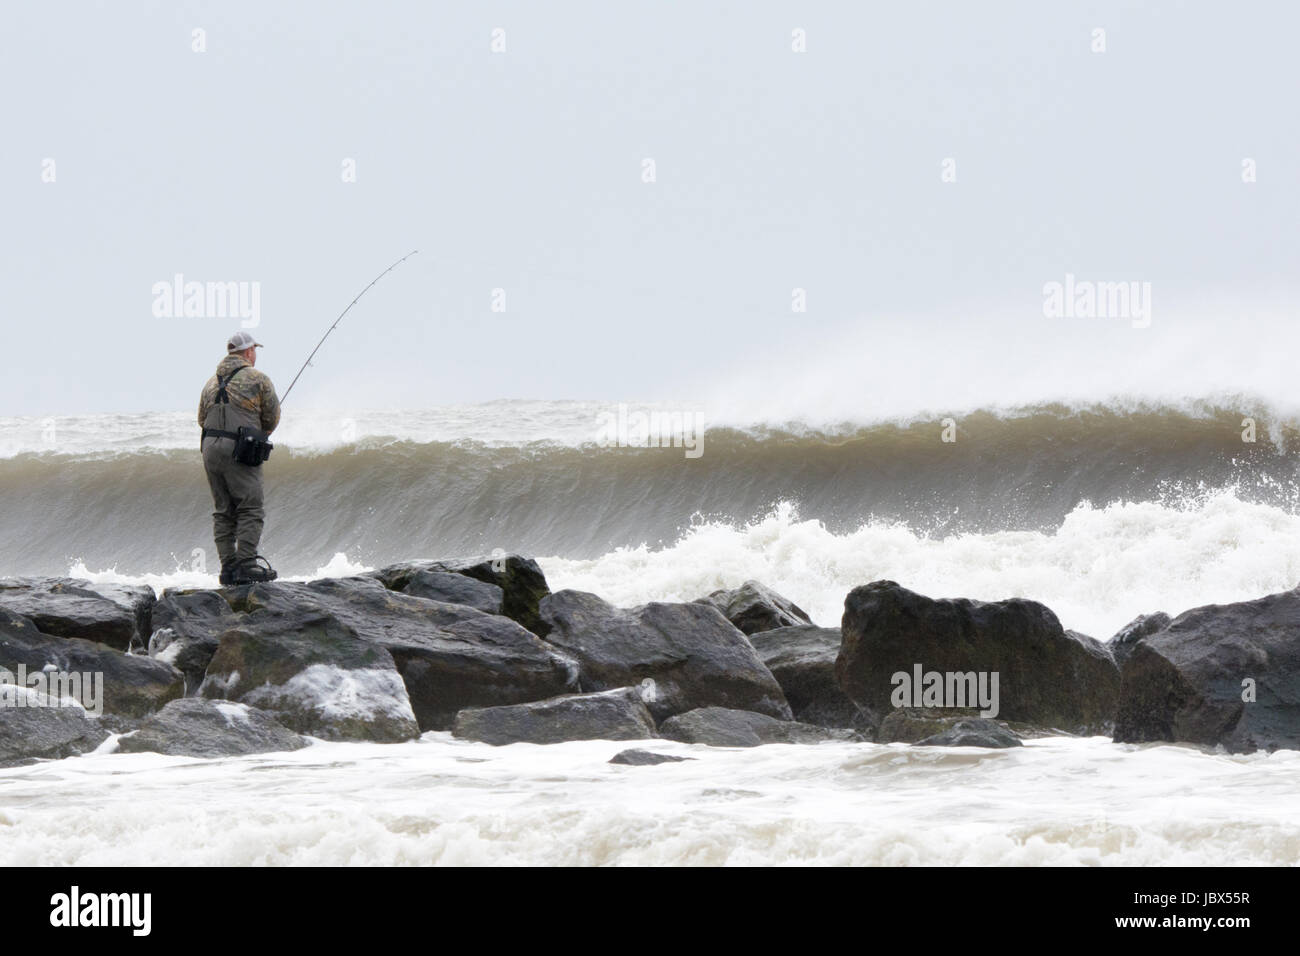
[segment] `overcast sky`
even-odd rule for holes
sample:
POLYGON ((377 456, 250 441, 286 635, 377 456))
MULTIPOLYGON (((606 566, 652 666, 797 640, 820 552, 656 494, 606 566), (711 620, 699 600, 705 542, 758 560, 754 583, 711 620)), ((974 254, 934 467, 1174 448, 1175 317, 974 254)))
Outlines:
POLYGON ((977 366, 989 380, 1096 378, 1068 360, 1076 344, 1129 356, 1115 387, 1144 378, 1183 322, 1184 361, 1264 363, 1266 380, 1293 378, 1300 211, 1295 3, 992 3, 528 2, 6 3, 1 14, 0 306, 10 347, 0 382, 0 416, 190 409, 240 318, 155 315, 156 282, 259 282, 262 366, 283 389, 324 328, 376 273, 413 248, 422 251, 369 293, 331 339, 293 397, 305 406, 416 406, 514 397, 693 400, 735 382, 769 394, 783 370, 806 387, 849 380, 918 375, 916 351, 953 337, 965 351, 942 368, 949 379, 977 366), (1156 304, 1151 327, 1053 324, 1042 316, 1042 286, 1070 272, 1084 279, 1151 282, 1156 304), (793 289, 806 289, 807 312, 792 312, 793 289), (1243 183, 1243 159, 1254 160, 1258 182, 1243 183), (944 159, 953 158, 956 182, 943 182, 944 159), (493 289, 503 289, 505 312, 493 312, 493 289))

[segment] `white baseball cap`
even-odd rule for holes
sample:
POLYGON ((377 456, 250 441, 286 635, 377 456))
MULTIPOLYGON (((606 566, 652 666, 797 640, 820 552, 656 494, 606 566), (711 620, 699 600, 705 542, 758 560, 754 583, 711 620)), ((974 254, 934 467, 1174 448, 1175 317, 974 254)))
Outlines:
POLYGON ((234 333, 229 339, 227 345, 228 352, 241 352, 251 347, 262 347, 261 343, 257 343, 251 334, 242 330, 234 333))

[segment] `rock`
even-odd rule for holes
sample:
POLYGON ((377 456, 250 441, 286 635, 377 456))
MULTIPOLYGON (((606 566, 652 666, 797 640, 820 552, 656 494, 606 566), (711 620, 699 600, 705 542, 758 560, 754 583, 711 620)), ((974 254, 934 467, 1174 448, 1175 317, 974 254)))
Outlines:
POLYGON ((1061 732, 1029 725, 979 717, 976 709, 897 708, 891 711, 878 728, 874 742, 883 744, 900 742, 916 744, 930 738, 947 734, 963 723, 979 727, 990 724, 1006 731, 1019 739, 1052 736, 1060 736, 1061 732))
POLYGON ((696 599, 696 603, 705 603, 714 606, 735 626, 747 635, 780 628, 813 624, 808 615, 796 605, 759 582, 750 580, 738 588, 717 590, 705 597, 696 599))
POLYGON ((633 766, 643 766, 656 765, 671 762, 682 762, 695 759, 694 758, 656 753, 639 749, 627 749, 616 754, 607 762, 614 764, 633 766))
POLYGON ((835 679, 835 664, 841 644, 840 628, 821 628, 814 625, 798 625, 759 632, 749 637, 759 656, 782 688, 795 720, 825 727, 846 727, 874 732, 870 719, 840 688, 835 679))
MULTIPOLYGON (((1085 636, 1065 631, 1052 611, 1040 603, 1024 599, 984 602, 962 599, 932 600, 886 580, 855 588, 846 598, 842 627, 842 647, 836 663, 836 682, 858 706, 880 720, 895 706, 934 706, 931 700, 911 698, 903 693, 912 682, 917 668, 943 675, 944 690, 967 687, 956 675, 985 680, 985 689, 991 692, 994 674, 998 680, 997 712, 982 715, 1080 734, 1108 734, 1113 724, 1119 689, 1119 672, 1105 645, 1085 636), (894 674, 907 678, 895 683, 894 674)), ((935 702, 945 707, 975 703, 954 698, 935 702)))
POLYGON ((221 592, 209 590, 167 590, 163 592, 154 607, 152 618, 154 630, 149 640, 148 651, 150 657, 168 662, 179 669, 185 676, 187 696, 196 694, 208 664, 216 651, 221 635, 236 625, 240 619, 221 592))
POLYGON ((204 698, 236 701, 265 710, 291 730, 328 740, 357 740, 395 742, 415 738, 419 732, 405 687, 387 649, 363 639, 328 612, 299 613, 289 627, 283 618, 256 619, 256 614, 223 635, 198 692, 204 698))
POLYGON ((9 684, 0 686, 0 757, 0 767, 16 766, 42 759, 58 759, 91 752, 109 736, 109 731, 75 704, 58 704, 30 689, 9 684))
POLYGON ((651 738, 655 736, 654 723, 638 691, 632 687, 598 693, 569 695, 532 703, 463 710, 457 715, 453 729, 453 736, 499 745, 521 742, 547 744, 578 740, 622 740, 651 738))
POLYGON ((1125 666, 1114 736, 1116 742, 1168 741, 1222 747, 1231 752, 1300 748, 1300 591, 1292 590, 1245 602, 1196 608, 1180 614, 1165 628, 1135 644, 1125 666), (1254 701, 1242 700, 1253 685, 1254 701))
POLYGON ((0 607, 29 619, 44 633, 56 637, 78 638, 107 645, 119 651, 127 651, 134 646, 142 648, 151 631, 151 614, 155 595, 150 587, 112 584, 97 585, 83 580, 64 578, 7 578, 0 580, 0 607))
POLYGON ((105 713, 127 716, 145 716, 183 694, 184 682, 182 674, 170 664, 142 656, 126 654, 106 645, 77 638, 56 637, 40 632, 31 620, 0 608, 0 667, 15 675, 21 663, 29 674, 44 671, 80 676, 84 687, 82 701, 93 711, 97 704, 85 698, 101 679, 102 700, 97 703, 105 713))
POLYGON ((590 593, 566 590, 544 597, 539 612, 551 627, 547 641, 578 661, 582 691, 596 691, 639 684, 648 679, 654 682, 646 703, 657 721, 695 708, 712 705, 757 711, 779 719, 790 719, 790 710, 779 685, 759 658, 746 637, 709 604, 675 604, 655 602, 629 609, 619 609, 590 593))
POLYGON ((967 718, 956 721, 952 727, 938 734, 927 737, 917 742, 917 746, 946 746, 998 748, 1006 748, 1023 746, 1019 737, 995 721, 982 718, 967 718))
POLYGON ((411 577, 420 571, 444 572, 463 575, 498 587, 503 591, 502 612, 538 636, 545 637, 548 625, 539 615, 539 602, 551 592, 541 570, 534 559, 512 554, 497 557, 477 558, 461 561, 427 561, 405 562, 370 573, 391 590, 403 591, 411 577))
POLYGON ((514 621, 470 608, 392 592, 370 578, 324 579, 306 585, 285 583, 259 584, 248 589, 238 606, 251 611, 250 620, 279 616, 292 621, 306 609, 316 608, 333 615, 363 638, 385 648, 392 656, 403 679, 422 731, 449 729, 460 709, 536 701, 579 690, 577 663, 514 621))
POLYGON ((788 721, 778 720, 764 714, 717 707, 703 707, 665 720, 659 727, 661 737, 682 742, 731 747, 750 747, 774 743, 793 743, 808 744, 831 740, 848 741, 862 738, 851 730, 826 728, 788 721))
POLYGON ((307 741, 278 722, 268 713, 241 703, 197 698, 185 698, 170 702, 162 710, 146 719, 138 730, 118 740, 119 751, 127 753, 144 752, 207 758, 296 750, 308 745, 307 741))
POLYGON ((439 571, 421 570, 411 575, 402 592, 412 596, 471 607, 489 614, 501 615, 504 593, 500 587, 480 581, 465 575, 439 571))
POLYGON ((1125 626, 1111 638, 1108 644, 1118 667, 1122 670, 1137 643, 1143 639, 1164 629, 1172 622, 1170 616, 1162 611, 1157 613, 1140 615, 1125 626))

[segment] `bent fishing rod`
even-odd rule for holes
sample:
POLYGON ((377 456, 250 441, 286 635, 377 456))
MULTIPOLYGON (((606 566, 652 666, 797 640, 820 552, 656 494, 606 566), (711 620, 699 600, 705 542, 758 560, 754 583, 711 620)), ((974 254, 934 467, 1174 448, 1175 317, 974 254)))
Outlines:
POLYGON ((312 359, 328 337, 335 329, 350 310, 365 293, 386 275, 407 259, 416 254, 419 250, 414 250, 395 262, 382 272, 363 289, 343 311, 325 333, 309 355, 279 401, 283 403, 300 377, 310 364, 312 359))

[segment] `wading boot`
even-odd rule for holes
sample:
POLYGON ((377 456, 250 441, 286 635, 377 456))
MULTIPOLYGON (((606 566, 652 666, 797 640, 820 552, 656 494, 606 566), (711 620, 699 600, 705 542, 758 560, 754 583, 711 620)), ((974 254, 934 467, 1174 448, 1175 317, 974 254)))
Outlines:
POLYGON ((278 576, 276 572, 265 558, 260 555, 238 564, 235 573, 235 585, 241 585, 274 581, 278 576))
POLYGON ((219 583, 221 587, 226 587, 234 585, 237 577, 236 572, 237 564, 234 558, 223 562, 219 576, 219 583))

